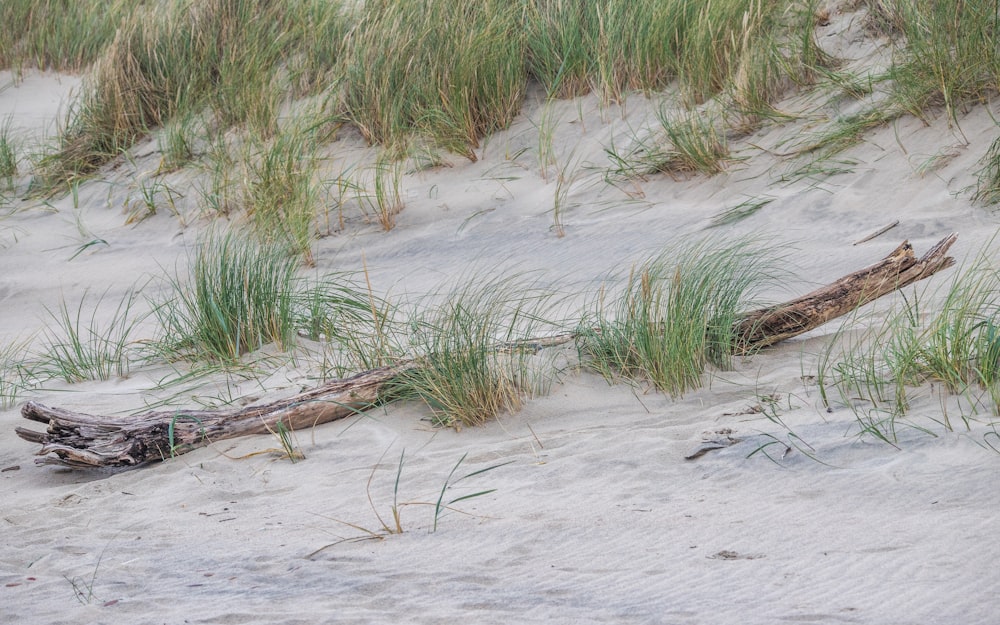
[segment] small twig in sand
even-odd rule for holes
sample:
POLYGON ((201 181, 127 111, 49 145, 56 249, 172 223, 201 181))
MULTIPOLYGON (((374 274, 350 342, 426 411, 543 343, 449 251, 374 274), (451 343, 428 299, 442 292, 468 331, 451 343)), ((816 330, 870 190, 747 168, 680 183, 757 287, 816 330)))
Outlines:
POLYGON ((900 223, 899 220, 896 220, 891 223, 885 226, 871 234, 855 242, 853 245, 856 246, 860 244, 871 240, 885 233, 895 227, 900 223))

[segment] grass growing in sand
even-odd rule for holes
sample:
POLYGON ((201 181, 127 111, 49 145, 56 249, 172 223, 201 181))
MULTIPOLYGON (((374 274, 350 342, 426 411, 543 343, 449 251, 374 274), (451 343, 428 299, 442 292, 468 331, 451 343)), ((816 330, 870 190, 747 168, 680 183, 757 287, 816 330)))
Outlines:
POLYGON ((44 332, 43 345, 34 365, 37 375, 52 378, 60 378, 70 383, 91 380, 106 380, 114 376, 127 377, 131 367, 138 357, 134 337, 136 330, 149 313, 136 313, 141 290, 133 289, 127 292, 110 313, 106 314, 103 294, 92 306, 85 295, 73 310, 64 299, 56 311, 49 311, 52 324, 44 332), (86 308, 91 308, 89 316, 84 313, 86 308))
POLYGON ((476 159, 472 151, 486 133, 505 127, 519 111, 527 77, 524 68, 522 5, 498 0, 488 0, 464 5, 461 11, 448 1, 385 0, 363 4, 346 44, 344 103, 349 117, 369 141, 400 148, 416 133, 425 136, 446 149, 476 159))
POLYGON ((892 310, 882 325, 854 339, 841 341, 821 360, 822 380, 829 380, 858 418, 862 431, 891 444, 897 443, 899 425, 926 430, 926 428, 905 418, 912 404, 936 387, 940 402, 940 426, 951 432, 955 425, 949 415, 949 407, 957 404, 961 419, 966 422, 984 410, 993 415, 1000 414, 1000 304, 995 297, 1000 288, 1000 273, 983 256, 956 274, 942 292, 915 291, 892 310))
POLYGON ((975 188, 972 197, 973 201, 988 205, 995 205, 1000 203, 1000 137, 992 142, 986 153, 980 162, 981 167, 977 172, 977 178, 975 188))
POLYGON ((760 249, 744 244, 712 247, 703 242, 667 251, 632 270, 623 292, 607 301, 603 293, 594 310, 585 316, 579 339, 579 347, 589 366, 611 379, 618 375, 650 382, 660 390, 676 396, 701 386, 703 373, 710 364, 724 369, 729 366, 735 343, 734 325, 740 313, 745 311, 755 295, 754 291, 773 277, 774 262, 760 249))
POLYGON ((921 118, 929 105, 943 104, 950 117, 955 118, 963 104, 983 98, 997 89, 1000 76, 1000 19, 995 0, 964 0, 958 3, 936 2, 918 2, 910 0, 882 0, 869 3, 884 29, 898 36, 897 60, 891 73, 894 79, 893 90, 896 101, 911 114, 921 118))
POLYGON ((400 456, 395 468, 395 478, 393 483, 392 504, 390 508, 391 523, 386 521, 376 507, 372 493, 372 485, 377 471, 382 465, 387 449, 373 467, 366 484, 366 493, 370 508, 379 524, 379 529, 373 530, 361 525, 333 518, 331 520, 362 532, 358 537, 348 538, 323 546, 305 557, 309 559, 323 551, 344 542, 350 542, 362 540, 381 540, 389 536, 404 533, 404 525, 402 521, 402 511, 405 506, 433 506, 433 524, 430 532, 436 532, 442 515, 450 511, 469 515, 453 505, 497 492, 494 488, 485 489, 454 496, 449 495, 449 491, 465 480, 477 477, 499 468, 513 463, 513 461, 499 463, 475 470, 456 478, 454 476, 469 454, 464 454, 453 467, 445 479, 435 502, 415 501, 400 501, 400 490, 406 456, 405 449, 401 451, 400 456))
POLYGON ((56 148, 42 161, 36 186, 45 191, 90 172, 128 148, 152 128, 164 125, 173 118, 211 111, 213 126, 223 129, 241 125, 266 138, 277 130, 277 110, 289 89, 280 82, 288 67, 297 67, 300 81, 319 71, 310 58, 315 54, 329 55, 329 42, 313 45, 316 32, 336 32, 337 28, 315 20, 338 21, 341 14, 331 10, 320 10, 314 2, 261 2, 216 0, 194 4, 176 0, 167 0, 132 11, 118 21, 118 32, 99 57, 85 80, 81 95, 69 111, 56 148))
POLYGON ((63 71, 80 70, 96 60, 112 40, 119 25, 143 3, 139 0, 80 0, 75 2, 10 0, 0 4, 0 67, 22 71, 26 66, 63 71))
POLYGON ((11 407, 17 402, 24 391, 34 386, 34 376, 30 370, 29 342, 25 340, 16 340, 0 345, 0 409, 5 409, 11 407))
POLYGON ((156 309, 164 333, 163 348, 166 353, 233 363, 243 354, 272 342, 283 348, 291 342, 295 334, 293 302, 297 261, 286 246, 271 242, 262 242, 239 234, 228 234, 217 238, 206 237, 191 262, 191 268, 188 278, 175 277, 170 280, 174 296, 156 309))
POLYGON ((521 406, 524 397, 545 389, 546 378, 554 377, 554 372, 534 369, 535 350, 529 345, 519 345, 518 340, 529 338, 546 323, 543 318, 551 298, 549 294, 519 280, 491 280, 478 286, 474 280, 447 294, 441 303, 432 305, 415 316, 410 324, 409 333, 417 364, 393 382, 391 393, 399 397, 420 399, 433 411, 437 424, 456 427, 479 425, 505 412, 516 412, 521 406))
POLYGON ((394 304, 373 293, 370 284, 363 288, 353 282, 348 276, 328 274, 297 290, 295 299, 299 332, 308 338, 323 343, 323 361, 320 375, 324 380, 332 375, 339 377, 348 373, 370 370, 390 364, 403 357, 403 352, 398 343, 394 304))
POLYGON ((188 275, 168 277, 171 296, 155 309, 163 333, 158 344, 159 353, 169 359, 182 359, 236 365, 240 357, 272 343, 280 350, 291 349, 300 335, 328 346, 336 363, 328 363, 338 374, 383 366, 400 355, 391 336, 393 306, 344 274, 326 274, 310 280, 299 276, 299 262, 291 249, 279 241, 263 241, 249 234, 232 232, 221 236, 207 236, 193 257, 188 275))
POLYGON ((316 169, 315 142, 312 136, 303 130, 293 128, 279 133, 269 145, 251 144, 253 155, 244 159, 246 171, 243 193, 247 213, 259 238, 282 243, 303 257, 308 265, 313 265, 312 244, 315 236, 319 199, 318 183, 313 179, 316 169))
POLYGON ((14 135, 12 127, 12 120, 8 117, 0 126, 0 187, 9 191, 13 191, 15 184, 15 178, 18 174, 19 148, 18 140, 14 135))

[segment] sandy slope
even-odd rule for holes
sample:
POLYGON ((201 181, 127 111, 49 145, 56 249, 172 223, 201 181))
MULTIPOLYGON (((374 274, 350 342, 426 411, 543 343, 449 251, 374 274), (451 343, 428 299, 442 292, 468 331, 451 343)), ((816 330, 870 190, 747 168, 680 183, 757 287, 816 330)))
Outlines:
MULTIPOLYGON (((119 474, 71 472, 32 464, 33 447, 12 434, 22 422, 16 407, 0 412, 0 468, 20 467, 0 473, 0 623, 440 623, 458 619, 476 623, 993 623, 997 582, 998 455, 984 445, 989 426, 976 420, 952 434, 940 426, 943 402, 934 394, 915 404, 911 419, 937 436, 904 428, 899 449, 859 436, 854 414, 843 407, 827 413, 809 376, 836 323, 712 375, 710 387, 677 400, 573 372, 518 414, 465 432, 433 429, 420 406, 403 405, 298 434, 305 461, 294 464, 265 455, 232 459, 276 445, 269 436, 227 441, 158 465, 119 474), (457 475, 501 463, 505 465, 455 485, 449 497, 495 489, 442 515, 435 533, 433 506, 449 472, 468 453, 457 475), (819 463, 795 448, 783 454, 789 434, 752 408, 774 393, 781 418, 811 447, 819 463), (399 493, 404 533, 374 539, 381 518, 389 521, 399 457, 405 451, 399 493), (683 460, 704 436, 725 429, 741 442, 691 461, 683 460)), ((653 104, 636 97, 624 112, 587 98, 560 104, 555 146, 560 157, 580 160, 562 239, 551 230, 554 168, 544 180, 534 159, 541 109, 530 101, 524 118, 486 143, 476 164, 453 156, 453 166, 407 176, 400 224, 388 234, 350 214, 346 229, 317 243, 318 270, 357 270, 366 262, 376 289, 401 297, 424 294, 470 272, 529 272, 569 296, 585 292, 605 277, 689 237, 767 234, 790 246, 787 256, 796 273, 786 288, 795 294, 879 259, 905 238, 921 252, 951 231, 961 236, 953 252, 962 260, 982 250, 997 230, 996 216, 966 199, 977 162, 994 136, 997 111, 975 106, 953 124, 903 119, 847 152, 852 172, 827 179, 780 182, 787 165, 763 153, 711 179, 654 177, 624 192, 602 184, 603 147, 651 121, 653 104), (775 199, 748 219, 707 232, 710 218, 752 196, 775 199), (867 244, 851 243, 898 218, 900 226, 867 244), (920 175, 923 163, 943 154, 941 167, 920 175)), ((193 219, 186 227, 166 212, 129 226, 121 208, 159 159, 152 141, 136 147, 136 158, 81 186, 77 208, 69 196, 0 218, 0 338, 25 337, 44 326, 44 310, 104 289, 113 301, 138 280, 182 264, 204 223, 193 219), (81 244, 103 240, 71 259, 81 244)), ((141 409, 161 371, 149 369, 124 380, 48 387, 31 397, 88 412, 118 413, 141 409)), ((21 84, 0 89, 0 119, 10 114, 27 134, 47 128, 75 79, 29 74, 21 84)), ((763 131, 737 144, 778 150, 782 140, 811 130, 807 121, 763 131)), ((276 393, 309 383, 306 371, 285 367, 261 384, 276 393)), ((263 392, 250 381, 236 389, 196 388, 189 393, 216 400, 263 392)), ((331 169, 365 151, 349 136, 331 147, 331 169)), ((188 174, 172 174, 168 183, 189 190, 188 174)), ((196 194, 187 192, 182 208, 194 207, 196 194)))

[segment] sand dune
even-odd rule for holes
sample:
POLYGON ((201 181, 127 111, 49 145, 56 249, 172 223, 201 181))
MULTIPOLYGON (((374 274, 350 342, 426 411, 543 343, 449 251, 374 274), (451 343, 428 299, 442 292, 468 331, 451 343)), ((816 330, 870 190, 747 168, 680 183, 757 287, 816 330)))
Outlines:
MULTIPOLYGON (((122 473, 70 471, 31 463, 36 448, 13 435, 22 422, 16 406, 0 412, 1 525, 0 623, 440 623, 457 619, 478 623, 994 623, 999 500, 990 416, 980 414, 949 431, 941 425, 943 409, 962 410, 937 387, 913 404, 907 420, 930 431, 901 427, 898 448, 860 434, 855 414, 840 403, 828 413, 814 381, 818 356, 841 326, 836 322, 709 375, 705 388, 676 399, 574 370, 517 414, 461 432, 433 427, 420 405, 400 404, 296 434, 306 460, 294 464, 270 454, 246 456, 277 445, 269 436, 223 441, 160 464, 122 473), (452 468, 467 453, 458 474, 504 464, 453 486, 449 498, 495 489, 435 518, 433 505, 452 468), (403 534, 383 533, 378 516, 390 523, 394 482, 405 449, 398 496, 403 534), (684 460, 705 439, 728 439, 736 443, 684 460), (798 439, 761 412, 761 397, 773 397, 773 408, 798 439)), ((579 162, 561 237, 552 229, 553 178, 543 179, 533 157, 505 158, 536 144, 541 103, 531 98, 514 126, 488 139, 474 164, 456 155, 450 165, 404 177, 405 209, 389 233, 351 214, 344 230, 316 243, 317 271, 367 269, 376 291, 415 298, 463 276, 524 272, 573 300, 647 257, 693 237, 772 237, 793 269, 784 286, 764 295, 778 301, 876 261, 906 238, 921 252, 952 231, 960 235, 952 254, 964 262, 992 244, 997 216, 967 199, 976 165, 995 134, 996 107, 972 106, 956 120, 901 118, 845 152, 846 174, 783 182, 784 161, 763 151, 712 178, 653 176, 624 191, 601 183, 608 140, 623 141, 652 118, 654 103, 635 95, 624 111, 589 97, 557 103, 556 153, 579 162), (710 229, 711 218, 747 199, 772 199, 747 219, 710 229), (900 225, 865 244, 852 243, 896 219, 900 225), (920 167, 935 155, 942 158, 933 172, 920 167)), ((109 166, 72 196, 21 207, 0 219, 0 339, 27 338, 46 325, 46 310, 97 292, 114 301, 139 280, 183 265, 206 220, 182 222, 165 211, 133 225, 124 223, 131 179, 158 166, 155 140, 135 147, 133 161, 109 166)), ((166 370, 154 366, 108 382, 46 385, 26 397, 86 412, 116 415, 137 410, 164 393, 152 389, 166 370)), ((30 136, 48 132, 78 79, 32 73, 0 90, 0 112, 30 136)), ((175 404, 293 391, 312 382, 306 369, 286 365, 268 379, 226 388, 222 379, 185 391, 175 404)), ((735 145, 776 150, 782 140, 811 130, 807 120, 763 129, 735 145)), ((196 205, 189 171, 166 175, 167 184, 189 191, 177 203, 185 211, 196 205)), ((332 163, 367 150, 349 134, 330 146, 332 163)), ((929 281, 930 289, 948 282, 947 271, 929 281)))

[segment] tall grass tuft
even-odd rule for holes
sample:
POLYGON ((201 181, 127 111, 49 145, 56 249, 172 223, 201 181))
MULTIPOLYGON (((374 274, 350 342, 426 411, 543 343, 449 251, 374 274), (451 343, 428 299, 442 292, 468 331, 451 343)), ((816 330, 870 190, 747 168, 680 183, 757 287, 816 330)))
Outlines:
POLYGON ((261 239, 281 242, 303 257, 307 265, 313 265, 311 246, 316 229, 316 222, 319 199, 319 188, 314 176, 317 167, 315 141, 309 133, 295 128, 280 132, 269 144, 258 144, 257 152, 245 159, 244 205, 258 235, 261 239))
POLYGON ((370 142, 401 148, 415 134, 429 138, 441 147, 476 160, 474 151, 483 135, 506 126, 519 111, 525 85, 522 5, 501 0, 486 0, 457 6, 448 0, 381 0, 364 3, 347 39, 344 102, 348 115, 370 142))
POLYGON ((345 275, 329 274, 313 282, 301 285, 296 291, 295 300, 296 319, 300 333, 312 340, 326 344, 324 369, 339 377, 351 372, 370 370, 396 362, 404 356, 399 342, 395 322, 395 308, 391 302, 372 293, 370 288, 361 288, 345 275))
POLYGON ((31 370, 28 342, 23 340, 14 340, 0 346, 0 409, 6 409, 14 405, 18 400, 23 392, 34 385, 34 376, 31 370))
POLYGON ((15 179, 18 173, 18 142, 13 133, 11 117, 8 117, 0 126, 0 182, 7 191, 13 190, 15 179))
POLYGON ((895 99, 911 114, 922 118, 928 105, 943 104, 951 118, 955 118, 961 106, 968 101, 981 100, 997 89, 1000 76, 1000 16, 995 0, 962 0, 958 2, 923 2, 916 0, 880 0, 879 4, 886 21, 902 33, 893 74, 895 99))
POLYGON ((724 368, 730 365, 735 343, 735 324, 739 316, 752 302, 756 290, 774 277, 774 260, 757 246, 739 245, 712 246, 703 242, 671 249, 634 269, 620 294, 606 303, 602 294, 595 310, 585 316, 578 343, 588 365, 610 379, 617 375, 649 381, 660 390, 676 396, 700 386, 702 374, 709 365, 724 368))
POLYGON ((317 72, 319 61, 309 60, 327 47, 308 43, 316 33, 308 33, 305 25, 317 19, 340 20, 339 12, 319 12, 312 2, 221 0, 193 3, 182 0, 166 0, 136 9, 122 24, 86 79, 80 97, 70 110, 56 150, 44 160, 44 174, 38 182, 47 189, 71 178, 86 175, 131 146, 135 139, 179 114, 199 114, 210 110, 218 127, 244 126, 264 138, 277 131, 277 111, 287 87, 286 69, 294 58, 302 68, 297 77, 317 72))
POLYGON ((164 334, 161 348, 168 356, 210 360, 233 363, 242 355, 272 342, 283 348, 290 343, 295 335, 294 296, 297 260, 286 245, 275 242, 262 242, 244 235, 230 233, 220 237, 206 237, 192 260, 188 277, 170 279, 174 295, 156 309, 164 334))
POLYGON ((81 0, 70 2, 63 1, 5 0, 0 6, 0 68, 13 68, 19 71, 26 66, 61 71, 79 71, 94 61, 115 36, 115 31, 126 18, 143 4, 140 0, 81 0))
POLYGON ((977 173, 977 180, 972 197, 973 201, 988 205, 994 205, 1000 202, 1000 137, 992 142, 986 153, 980 161, 980 167, 977 173))
POLYGON ((731 156, 726 137, 712 113, 693 110, 669 111, 664 105, 657 112, 660 128, 648 132, 647 136, 636 138, 635 143, 625 150, 618 151, 612 146, 604 150, 612 164, 607 174, 614 178, 636 178, 645 179, 648 175, 657 173, 714 175, 723 171, 731 156))
POLYGON ((801 78, 804 69, 816 63, 821 55, 813 39, 812 2, 769 2, 758 0, 720 0, 698 3, 681 0, 636 0, 632 2, 569 2, 565 0, 536 0, 530 3, 527 15, 527 42, 530 73, 543 85, 550 96, 561 97, 580 95, 593 88, 607 101, 623 101, 626 93, 635 90, 649 92, 663 89, 675 78, 691 103, 699 103, 722 92, 737 82, 738 101, 748 110, 758 110, 778 93, 782 80, 801 78))
POLYGON ((518 411, 525 396, 544 388, 544 377, 552 374, 532 368, 536 352, 530 345, 519 345, 518 340, 531 337, 544 322, 541 316, 550 300, 549 295, 515 280, 494 280, 474 287, 462 287, 448 295, 443 302, 418 315, 411 324, 411 339, 417 354, 417 366, 403 373, 393 384, 393 394, 421 399, 433 411, 437 424, 456 427, 479 425, 502 413, 518 411))
POLYGON ((658 116, 664 134, 669 143, 669 147, 658 152, 647 156, 653 160, 653 170, 665 172, 690 172, 711 175, 724 171, 726 162, 731 158, 725 135, 719 129, 710 116, 693 112, 670 114, 661 109, 658 116))
MULTIPOLYGON (((830 378, 857 416, 864 432, 890 443, 895 443, 898 424, 926 383, 938 383, 946 392, 966 397, 974 408, 985 404, 993 414, 1000 414, 1000 302, 995 298, 1000 289, 1000 275, 985 257, 980 257, 945 286, 944 293, 915 292, 890 312, 883 324, 872 329, 866 336, 842 346, 836 358, 827 356, 823 376, 830 378)), ((940 422, 948 431, 954 427, 944 411, 940 422)))
POLYGON ((64 299, 57 310, 48 312, 53 325, 45 330, 41 351, 37 357, 37 372, 41 375, 52 378, 60 378, 70 383, 91 380, 106 380, 114 376, 127 377, 131 366, 138 357, 133 338, 134 331, 149 313, 136 313, 139 290, 131 290, 124 295, 106 321, 102 321, 105 295, 99 296, 88 317, 83 313, 88 303, 86 295, 81 298, 74 310, 64 299))

